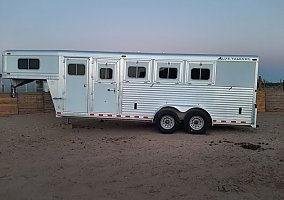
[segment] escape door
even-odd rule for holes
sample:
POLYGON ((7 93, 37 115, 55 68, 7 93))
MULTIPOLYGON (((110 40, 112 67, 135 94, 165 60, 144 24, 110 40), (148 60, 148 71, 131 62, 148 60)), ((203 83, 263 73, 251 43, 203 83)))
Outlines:
POLYGON ((98 60, 97 63, 97 73, 96 80, 94 86, 94 109, 96 113, 103 113, 114 114, 118 113, 118 84, 117 86, 118 78, 118 61, 110 60, 98 60))
POLYGON ((88 59, 83 59, 75 58, 77 59, 67 58, 65 64, 65 72, 66 76, 65 89, 64 108, 64 112, 77 113, 86 113, 88 110, 88 96, 87 98, 88 90, 88 59))

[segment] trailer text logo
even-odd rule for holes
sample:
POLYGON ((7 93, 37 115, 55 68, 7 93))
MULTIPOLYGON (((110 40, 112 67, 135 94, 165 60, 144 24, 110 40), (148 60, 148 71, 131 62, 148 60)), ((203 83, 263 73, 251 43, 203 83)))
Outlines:
POLYGON ((221 57, 217 60, 226 61, 251 61, 251 59, 250 58, 240 57, 221 57))

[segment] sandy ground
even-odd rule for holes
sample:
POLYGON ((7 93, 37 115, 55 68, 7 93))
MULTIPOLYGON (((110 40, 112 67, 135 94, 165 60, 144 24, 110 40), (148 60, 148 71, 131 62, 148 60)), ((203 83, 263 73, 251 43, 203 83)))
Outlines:
POLYGON ((255 129, 242 127, 214 127, 210 129, 207 135, 193 135, 184 133, 182 129, 171 135, 160 134, 153 125, 147 123, 88 120, 77 119, 73 121, 75 128, 71 129, 62 127, 63 120, 57 118, 52 114, 40 114, 0 117, 0 199, 6 200, 11 199, 31 200, 68 199, 120 199, 124 200, 143 199, 231 199, 261 199, 265 200, 284 199, 284 113, 260 113, 258 119, 259 128, 255 129), (244 143, 254 144, 249 146, 244 143))

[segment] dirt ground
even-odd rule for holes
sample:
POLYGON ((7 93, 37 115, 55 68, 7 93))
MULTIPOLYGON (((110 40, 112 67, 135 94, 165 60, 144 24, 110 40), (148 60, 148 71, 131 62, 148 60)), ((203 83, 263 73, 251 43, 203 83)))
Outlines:
POLYGON ((86 199, 119 199, 123 200, 150 199, 217 199, 235 200, 246 199, 261 199, 265 200, 284 199, 284 113, 260 113, 258 117, 258 123, 260 127, 256 129, 243 127, 214 127, 209 130, 207 135, 193 135, 184 133, 182 129, 171 135, 164 135, 159 133, 154 125, 147 123, 89 120, 74 119, 74 129, 62 127, 63 119, 57 118, 52 114, 40 114, 0 117, 0 199, 6 200, 13 199, 29 200, 86 199))

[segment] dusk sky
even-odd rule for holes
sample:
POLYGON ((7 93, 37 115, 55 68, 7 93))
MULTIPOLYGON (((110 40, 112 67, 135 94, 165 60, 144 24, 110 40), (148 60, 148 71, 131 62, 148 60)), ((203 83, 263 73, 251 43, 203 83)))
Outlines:
POLYGON ((11 49, 58 49, 108 51, 129 51, 204 54, 227 54, 256 55, 260 57, 260 74, 265 80, 272 81, 284 80, 284 0, 138 0, 26 0, 0 0, 0 51, 11 49))

